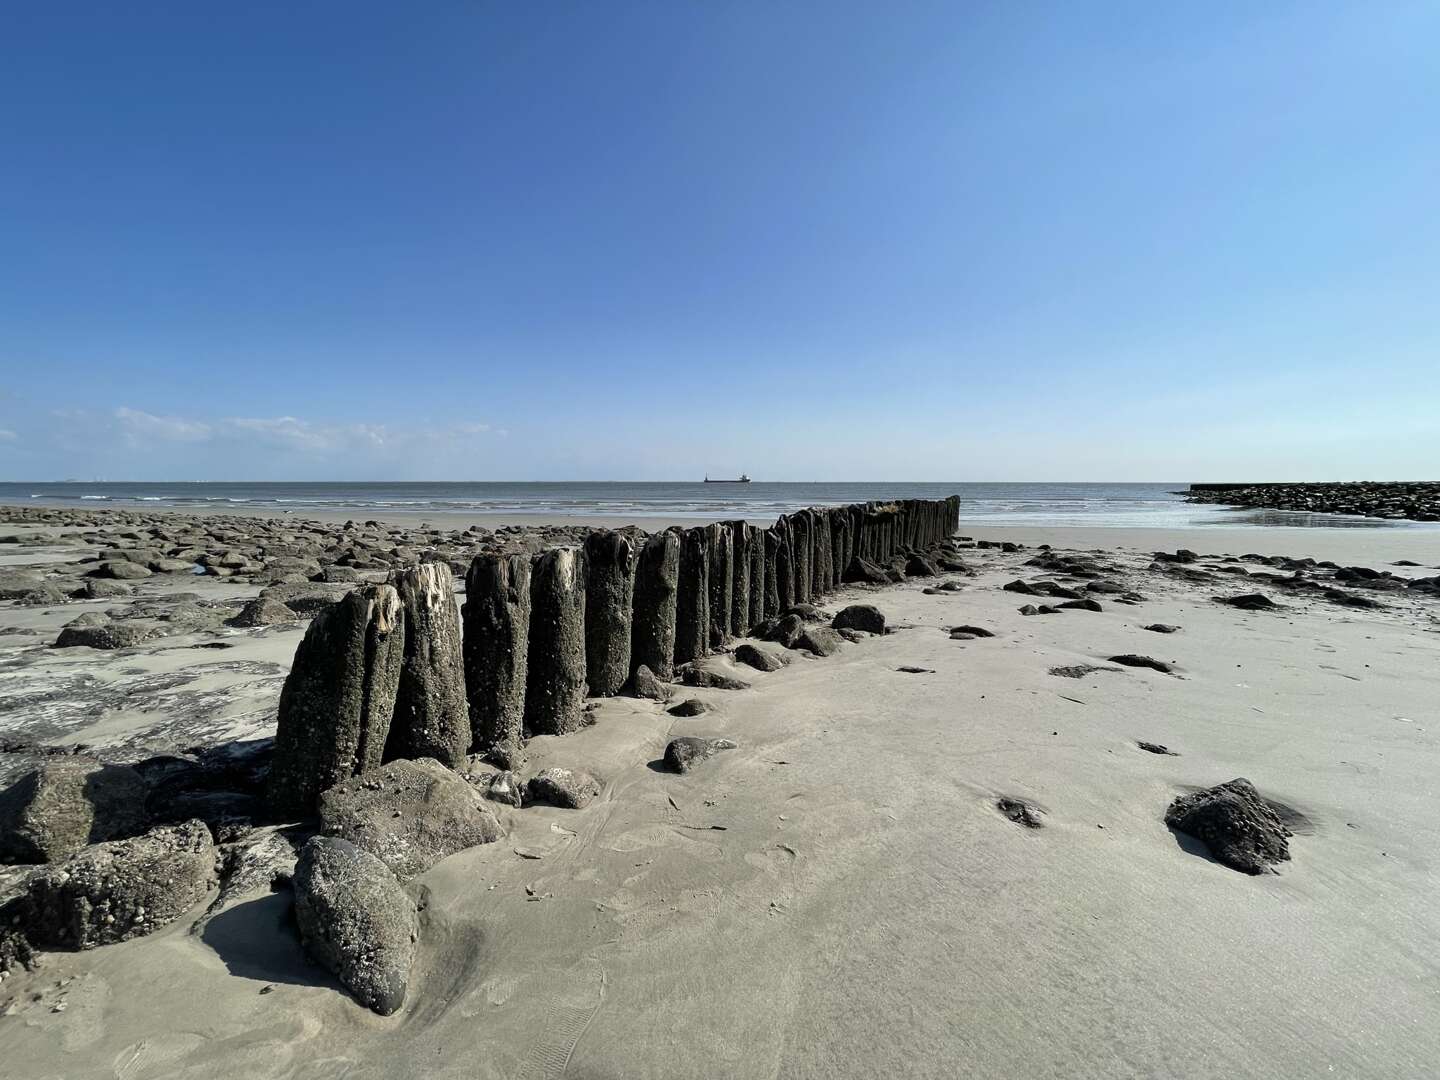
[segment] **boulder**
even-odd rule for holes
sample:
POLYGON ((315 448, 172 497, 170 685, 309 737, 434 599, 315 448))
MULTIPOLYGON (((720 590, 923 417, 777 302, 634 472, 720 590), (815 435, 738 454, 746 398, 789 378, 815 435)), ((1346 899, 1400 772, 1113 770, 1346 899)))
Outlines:
POLYGON ((86 647, 102 650, 113 650, 134 647, 161 635, 160 629, 152 623, 136 621, 132 622, 103 622, 92 625, 68 625, 64 627, 55 642, 55 648, 86 647))
POLYGON ((905 564, 904 570, 905 576, 916 577, 927 577, 938 576, 941 571, 934 561, 922 554, 916 553, 909 556, 905 564))
POLYGON ((1217 596, 1212 598, 1218 602, 1244 610, 1271 610, 1281 607, 1262 593, 1252 593, 1226 597, 1217 596))
POLYGON ((829 627, 811 626, 796 640, 794 648, 806 650, 819 657, 828 657, 839 651, 843 639, 837 631, 829 627))
POLYGON ((1287 840, 1291 833, 1272 806, 1262 797, 1247 778, 1238 779, 1176 798, 1167 810, 1164 821, 1169 827, 1202 840, 1216 860, 1229 867, 1250 874, 1261 874, 1272 864, 1290 860, 1287 840))
POLYGON ((762 671, 771 672, 778 670, 788 663, 788 659, 776 653, 758 647, 746 642, 738 645, 735 649, 733 654, 736 661, 762 671))
POLYGON ((90 572, 91 576, 123 580, 137 580, 151 577, 153 572, 143 565, 125 560, 102 561, 90 572))
POLYGON ((891 580, 883 569, 871 560, 860 556, 856 556, 851 559, 843 575, 843 581, 847 583, 858 583, 880 585, 886 584, 891 580))
POLYGON ((689 698, 671 707, 668 711, 671 715, 679 717, 694 717, 705 713, 709 710, 704 702, 694 698, 689 698))
POLYGON ((319 802, 320 829, 324 834, 339 837, 376 856, 402 881, 416 876, 453 853, 500 839, 503 830, 472 785, 433 758, 398 760, 344 781, 321 794, 319 802))
POLYGON ((1154 623, 1143 627, 1144 630, 1165 634, 1174 633, 1182 629, 1178 626, 1166 624, 1154 623))
POLYGON ((414 902, 382 861, 344 839, 319 835, 307 842, 301 853, 294 876, 295 914, 302 941, 313 958, 336 976, 359 1002, 381 1015, 391 1015, 404 1004, 419 933, 419 921, 414 902))
POLYGON ((0 567, 0 600, 17 600, 42 587, 46 583, 40 573, 31 570, 0 567))
POLYGON ((121 765, 106 765, 87 757, 64 757, 47 760, 0 794, 0 861, 27 863, 50 863, 60 861, 89 844, 132 835, 145 827, 147 785, 135 769, 121 765))
POLYGON ((661 680, 646 666, 642 664, 637 669, 631 681, 631 692, 637 697, 661 702, 668 701, 672 695, 672 690, 668 683, 661 680))
POLYGON ((564 808, 581 809, 601 792, 601 784, 586 772, 561 768, 548 768, 531 778, 527 785, 527 803, 543 803, 564 808))
POLYGON ((461 647, 461 630, 450 567, 444 563, 423 563, 389 577, 403 607, 404 647, 396 693, 395 706, 384 753, 384 760, 433 758, 452 769, 462 767, 470 747, 471 732, 461 647))
POLYGON ((709 737, 680 737, 670 741, 665 750, 663 759, 667 768, 678 773, 687 773, 696 765, 712 756, 719 751, 736 748, 737 744, 729 739, 709 737))
POLYGON ((133 591, 133 587, 122 582, 103 578, 88 578, 77 588, 69 594, 73 599, 106 599, 131 595, 133 591))
POLYGON ((621 690, 631 674, 632 615, 637 563, 635 547, 627 535, 607 530, 589 533, 584 544, 586 589, 585 608, 585 651, 589 692, 593 696, 612 696, 621 690))
POLYGON ((1108 658, 1110 662, 1130 667, 1137 667, 1146 668, 1164 673, 1172 673, 1172 665, 1148 656, 1133 654, 1120 654, 1108 658))
POLYGON ((301 616, 313 616, 343 599, 352 589, 350 585, 306 582, 274 585, 265 588, 259 594, 261 598, 274 600, 284 604, 301 616))
POLYGON ((472 750, 485 752, 498 748, 517 751, 522 739, 527 671, 531 594, 531 560, 526 554, 481 554, 474 557, 466 577, 466 599, 462 612, 464 628, 462 651, 471 725, 472 750))
POLYGON ((858 604, 848 606, 836 615, 831 624, 836 629, 847 628, 864 631, 882 636, 886 631, 886 618, 875 605, 858 604))
POLYGON ((319 794, 343 780, 380 765, 394 710, 404 648, 403 607, 393 586, 373 584, 356 590, 315 616, 301 642, 280 695, 274 753, 267 785, 267 799, 272 812, 284 819, 311 813, 319 794))
POLYGON ((782 645, 787 648, 793 648, 806 629, 805 624, 798 615, 788 614, 779 620, 769 635, 769 639, 782 645))
POLYGON ((692 665, 682 669, 679 673, 683 684, 690 687, 732 690, 744 690, 750 688, 750 684, 738 679, 692 665))
POLYGON ((173 921, 202 900, 216 881, 217 853, 209 830, 199 820, 160 827, 142 836, 96 844, 33 876, 26 891, 24 920, 27 936, 38 945, 71 949, 86 949, 149 934, 173 921))
POLYGON ((576 548, 564 547, 547 550, 535 558, 531 573, 531 619, 528 646, 524 717, 527 734, 565 735, 581 728, 587 676, 585 648, 585 587, 582 556, 576 548))
POLYGON ((277 600, 258 597, 248 602, 239 614, 227 621, 230 626, 244 628, 258 627, 293 622, 299 620, 299 615, 291 608, 277 600))

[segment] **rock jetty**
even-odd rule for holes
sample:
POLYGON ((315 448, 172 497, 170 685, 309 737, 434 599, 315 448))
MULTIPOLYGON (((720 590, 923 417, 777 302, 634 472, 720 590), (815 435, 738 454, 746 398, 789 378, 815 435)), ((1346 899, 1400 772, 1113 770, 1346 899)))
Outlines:
POLYGON ((1338 482, 1325 483, 1192 484, 1184 496, 1188 502, 1316 513, 1355 515, 1395 520, 1440 521, 1440 482, 1338 482))

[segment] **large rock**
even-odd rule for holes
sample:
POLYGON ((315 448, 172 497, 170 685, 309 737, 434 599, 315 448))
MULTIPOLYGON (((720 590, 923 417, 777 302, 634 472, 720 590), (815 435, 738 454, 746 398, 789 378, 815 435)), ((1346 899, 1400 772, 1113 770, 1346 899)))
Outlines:
POLYGON ((153 623, 138 621, 102 622, 93 625, 66 625, 55 641, 55 648, 86 647, 102 650, 114 650, 134 647, 161 635, 161 629, 153 623))
POLYGON ((499 839, 503 831, 493 814, 469 783, 434 759, 399 760, 338 784, 321 795, 319 813, 321 832, 347 840, 380 859, 401 881, 414 877, 453 853, 499 839))
POLYGON ((737 744, 729 739, 709 737, 681 737, 673 740, 667 745, 663 759, 667 768, 678 773, 687 773, 696 765, 712 756, 719 751, 736 748, 737 744))
POLYGON ((709 645, 709 569, 707 536, 704 527, 696 527, 681 532, 677 589, 675 642, 673 662, 676 666, 706 655, 709 645))
POLYGON ((667 679, 673 676, 676 627, 676 599, 680 554, 680 540, 677 534, 668 530, 649 537, 638 553, 633 596, 633 614, 630 658, 633 671, 645 666, 658 677, 667 679))
POLYGON ((17 600, 43 587, 45 583, 44 578, 37 572, 24 569, 0 567, 0 600, 17 600))
POLYGON ((818 657, 829 657, 840 650, 843 639, 836 630, 822 626, 810 626, 795 642, 793 648, 809 651, 818 657))
POLYGON ((581 728, 587 677, 584 634, 585 588, 582 559, 577 548, 563 547, 542 552, 533 563, 531 577, 531 611, 525 704, 525 728, 528 734, 564 735, 581 728))
POLYGON ((135 580, 152 577, 152 572, 147 567, 124 559, 101 562, 90 572, 92 576, 124 580, 135 580))
POLYGON ((531 558, 522 554, 486 554, 475 556, 466 578, 466 599, 463 609, 464 632, 463 649, 465 678, 470 710, 473 751, 484 752, 499 748, 508 753, 518 749, 523 736, 531 599, 531 558))
POLYGON ((1287 839, 1291 834, 1271 805, 1262 798, 1249 779, 1238 779, 1176 798, 1166 812, 1165 823, 1172 828, 1203 840, 1216 860, 1234 869, 1251 874, 1261 874, 1272 864, 1290 860, 1287 839))
POLYGON ((449 565, 431 561, 391 575, 390 581, 403 607, 404 647, 394 710, 385 748, 385 760, 431 757, 452 769, 462 767, 472 742, 461 647, 461 630, 449 565))
POLYGON ((858 555, 851 558, 843 576, 843 581, 847 583, 858 583, 878 585, 883 585, 889 583, 890 579, 885 570, 867 558, 858 555))
POLYGON ((23 863, 58 862, 89 844, 134 834, 145 826, 147 786, 138 772, 127 766, 102 764, 89 758, 66 757, 47 760, 0 794, 0 861, 23 863))
POLYGON ((672 690, 668 682, 659 678, 646 665, 642 665, 636 669, 631 684, 631 692, 635 697, 662 702, 670 700, 672 690))
POLYGON ((600 793, 601 787, 596 779, 584 771, 561 768, 548 768, 531 778, 527 785, 527 801, 531 803, 544 803, 564 808, 581 809, 600 793))
POLYGON ((261 590, 260 598, 281 602, 298 614, 307 617, 315 615, 341 600, 353 589, 351 585, 303 582, 273 585, 261 590))
POLYGON ((768 650, 762 649, 748 642, 743 642, 736 647, 733 654, 736 661, 747 665, 761 671, 770 672, 776 671, 785 666, 788 661, 780 655, 768 650))
POLYGON ((308 815, 321 791, 380 764, 394 711, 404 649, 404 617, 399 595, 390 585, 372 585, 355 590, 330 607, 322 610, 312 621, 298 648, 280 697, 275 746, 266 795, 272 812, 283 818, 308 815))
POLYGON ((846 628, 860 630, 879 635, 886 633, 886 618, 875 605, 858 604, 848 606, 836 615, 831 624, 836 629, 846 628))
POLYGON ((34 876, 28 884, 24 916, 27 936, 38 945, 72 949, 86 949, 145 935, 175 920, 203 899, 216 880, 217 854, 210 832, 201 821, 160 827, 143 836, 97 844, 34 876))
POLYGON ((419 933, 419 919, 414 903, 383 861, 344 839, 317 835, 303 849, 294 875, 295 913, 303 943, 314 959, 334 974, 359 1002, 383 1016, 395 1013, 405 1001, 419 933))
POLYGON ((628 535, 607 530, 589 533, 584 545, 586 588, 585 615, 585 647, 589 693, 595 696, 610 696, 619 692, 629 678, 631 670, 632 613, 636 579, 636 551, 628 535))
POLYGON ((262 597, 258 597, 248 602, 239 614, 227 621, 230 626, 242 628, 249 628, 295 622, 299 617, 295 611, 279 601, 262 597))

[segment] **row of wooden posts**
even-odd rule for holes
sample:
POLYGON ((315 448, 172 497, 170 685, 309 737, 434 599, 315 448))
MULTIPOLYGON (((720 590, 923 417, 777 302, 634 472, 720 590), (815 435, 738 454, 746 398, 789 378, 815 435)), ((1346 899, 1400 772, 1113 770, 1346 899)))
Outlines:
POLYGON ((469 752, 486 752, 505 760, 530 735, 569 733, 582 725, 585 697, 619 694, 643 665, 660 679, 794 606, 821 597, 846 580, 864 579, 907 549, 927 550, 958 528, 959 499, 938 499, 807 508, 781 517, 767 529, 736 521, 665 530, 638 543, 624 532, 597 530, 581 546, 552 548, 541 553, 481 553, 466 574, 466 599, 457 617, 448 565, 434 562, 394 573, 387 584, 361 587, 316 616, 302 641, 282 692, 269 790, 272 810, 288 817, 308 812, 324 789, 394 758, 432 757, 458 769, 469 752))

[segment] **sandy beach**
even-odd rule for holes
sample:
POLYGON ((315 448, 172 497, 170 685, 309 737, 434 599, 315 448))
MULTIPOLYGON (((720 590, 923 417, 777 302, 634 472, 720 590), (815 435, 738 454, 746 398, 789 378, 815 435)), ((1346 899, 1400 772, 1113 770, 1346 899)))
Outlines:
MULTIPOLYGON (((702 717, 675 718, 661 704, 624 696, 599 701, 584 731, 530 739, 528 770, 582 766, 602 781, 603 794, 583 810, 498 808, 505 838, 449 857, 418 879, 424 929, 409 1002, 393 1017, 367 1012, 303 955, 283 889, 230 897, 198 934, 191 931, 205 905, 150 936, 81 953, 45 952, 41 966, 0 983, 7 1074, 22 1078, 680 1076, 1128 1076, 1425 1075, 1440 1048, 1431 957, 1440 943, 1433 777, 1440 768, 1440 604, 1382 593, 1374 611, 1275 592, 1276 611, 1237 611, 1210 598, 1250 590, 1219 553, 1306 556, 1418 576, 1431 575, 1440 550, 1427 530, 1227 530, 979 529, 962 524, 962 534, 1023 544, 1021 550, 966 549, 974 573, 945 575, 959 590, 934 592, 935 578, 840 590, 823 601, 828 612, 862 601, 883 610, 893 632, 760 673, 721 653, 704 665, 752 684, 750 690, 675 689, 710 706, 702 717), (1241 776, 1289 812, 1291 861, 1258 878, 1223 867, 1162 819, 1175 796, 1241 776), (1040 544, 1096 555, 1143 602, 1025 617, 1007 582, 1047 576, 1024 564, 1040 544), (657 762, 671 737, 724 736, 739 745, 680 777, 657 762), (1151 551, 1192 548, 1203 582, 1152 568, 1151 551), (1030 804, 1044 827, 1025 829, 995 808, 1005 797, 1030 804), (1109 662, 1128 652, 1163 660, 1170 673, 1109 662), (985 627, 995 637, 952 640, 954 625, 985 627)), ((5 736, 138 755, 272 733, 276 702, 299 627, 215 628, 117 652, 48 648, 60 626, 93 603, 3 610, 5 736), (86 707, 66 710, 66 686, 86 707)), ((219 601, 254 595, 256 587, 197 577, 184 586, 219 601)), ((62 567, 62 546, 33 550, 35 563, 62 567)))

